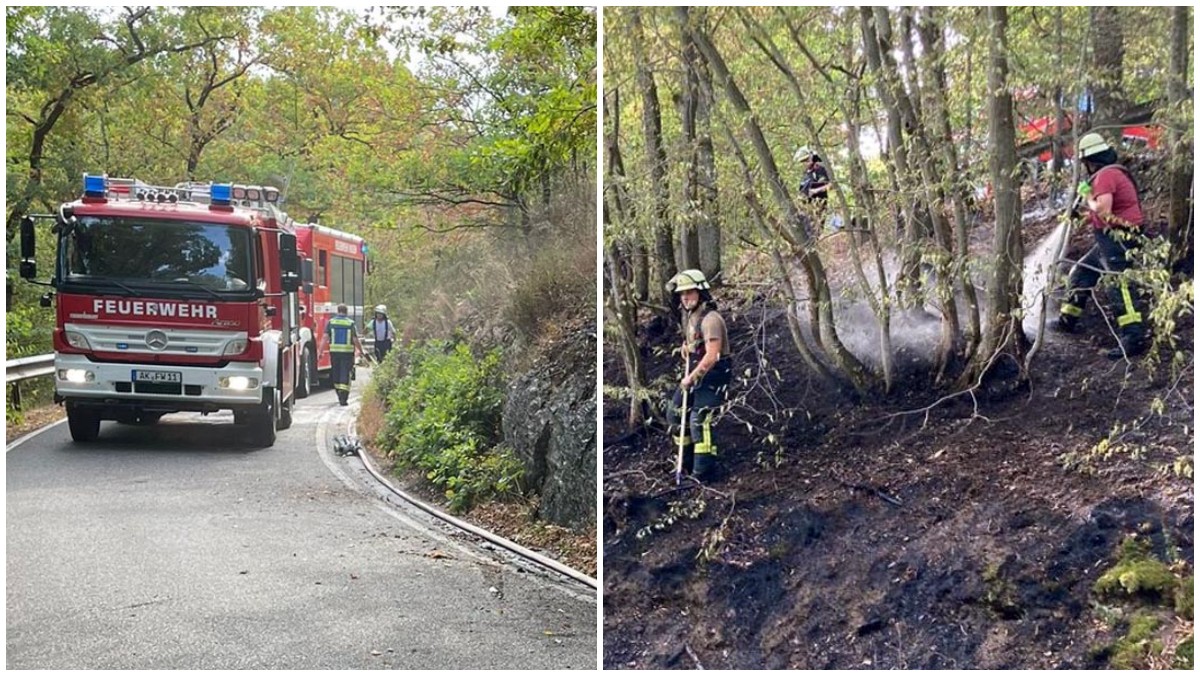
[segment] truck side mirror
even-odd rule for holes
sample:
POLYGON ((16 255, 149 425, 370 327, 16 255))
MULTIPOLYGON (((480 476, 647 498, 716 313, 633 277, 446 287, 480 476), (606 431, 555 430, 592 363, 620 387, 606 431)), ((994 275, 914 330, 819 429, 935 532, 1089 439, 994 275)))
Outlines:
POLYGON ((21 259, 19 272, 22 279, 31 280, 37 276, 35 249, 36 245, 34 223, 33 219, 27 216, 21 219, 20 226, 20 245, 21 259))
POLYGON ((304 292, 311 295, 313 292, 313 280, 314 272, 313 261, 310 259, 305 259, 301 261, 301 278, 304 292))
POLYGON ((300 262, 297 250, 297 243, 295 235, 290 233, 281 233, 279 238, 281 273, 281 289, 286 292, 296 292, 300 287, 300 262))

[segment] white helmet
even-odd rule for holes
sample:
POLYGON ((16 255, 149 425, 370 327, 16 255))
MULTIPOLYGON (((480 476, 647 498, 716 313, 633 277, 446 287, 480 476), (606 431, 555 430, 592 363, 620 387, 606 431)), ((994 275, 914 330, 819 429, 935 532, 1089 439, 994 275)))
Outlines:
POLYGON ((1079 139, 1078 148, 1078 156, 1081 158, 1087 158, 1111 148, 1100 134, 1092 132, 1085 135, 1079 139))
POLYGON ((710 289, 710 285, 702 271, 694 269, 688 269, 680 272, 668 282, 666 286, 668 291, 672 293, 679 293, 687 290, 696 289, 703 291, 710 289))
POLYGON ((796 152, 794 156, 794 162, 801 163, 806 163, 811 159, 814 153, 808 146, 801 146, 796 152))
POLYGON ((387 311, 387 307, 383 304, 380 304, 374 307, 374 313, 381 314, 385 314, 386 316, 387 311))

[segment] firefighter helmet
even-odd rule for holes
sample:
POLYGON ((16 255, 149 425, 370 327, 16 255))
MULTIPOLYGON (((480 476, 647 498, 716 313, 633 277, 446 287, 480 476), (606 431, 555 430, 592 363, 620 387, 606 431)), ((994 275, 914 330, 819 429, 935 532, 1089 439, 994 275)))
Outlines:
POLYGON ((1079 158, 1087 158, 1111 148, 1099 133, 1091 132, 1080 138, 1078 145, 1078 154, 1079 158))
POLYGON ((667 290, 673 293, 678 293, 693 289, 704 291, 710 290, 710 286, 705 276, 702 271, 695 269, 688 269, 680 272, 667 283, 667 290))

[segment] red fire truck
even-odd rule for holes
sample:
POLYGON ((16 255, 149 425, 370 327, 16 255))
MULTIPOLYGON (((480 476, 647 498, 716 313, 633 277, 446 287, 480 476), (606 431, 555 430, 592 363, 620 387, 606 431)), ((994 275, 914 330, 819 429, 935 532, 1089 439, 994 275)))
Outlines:
MULTIPOLYGON (((96 439, 103 419, 132 424, 152 424, 167 412, 232 410, 235 423, 247 426, 253 444, 271 446, 278 430, 290 427, 298 355, 300 266, 293 223, 275 207, 280 193, 274 188, 193 183, 159 188, 138 181, 86 175, 83 198, 61 206, 53 218, 58 250, 53 275, 44 305, 56 294, 57 323, 54 331, 56 402, 65 404, 71 436, 77 443, 96 439)), ((21 276, 32 281, 36 276, 33 218, 21 223, 21 276)))
POLYGON ((297 245, 302 257, 302 271, 303 287, 299 296, 300 308, 301 376, 298 381, 298 397, 303 398, 319 383, 327 383, 331 375, 332 363, 325 329, 329 319, 335 315, 338 305, 345 304, 351 317, 360 328, 364 321, 364 286, 368 245, 361 237, 317 224, 296 224, 297 245))

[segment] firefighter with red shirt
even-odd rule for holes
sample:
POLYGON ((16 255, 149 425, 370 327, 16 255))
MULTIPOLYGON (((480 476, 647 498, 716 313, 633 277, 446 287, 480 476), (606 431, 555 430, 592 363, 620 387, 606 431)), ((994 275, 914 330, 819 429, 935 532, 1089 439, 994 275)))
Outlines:
POLYGON ((1109 288, 1113 306, 1117 311, 1116 321, 1120 346, 1109 351, 1108 358, 1117 359, 1140 354, 1146 350, 1145 321, 1146 312, 1137 290, 1124 273, 1131 265, 1130 256, 1142 243, 1144 218, 1135 181, 1128 169, 1118 163, 1117 155, 1100 134, 1088 133, 1079 140, 1078 155, 1088 171, 1090 179, 1079 184, 1078 193, 1096 242, 1071 271, 1065 300, 1061 307, 1057 326, 1063 331, 1073 332, 1083 314, 1089 296, 1101 277, 1111 273, 1117 279, 1109 288))

